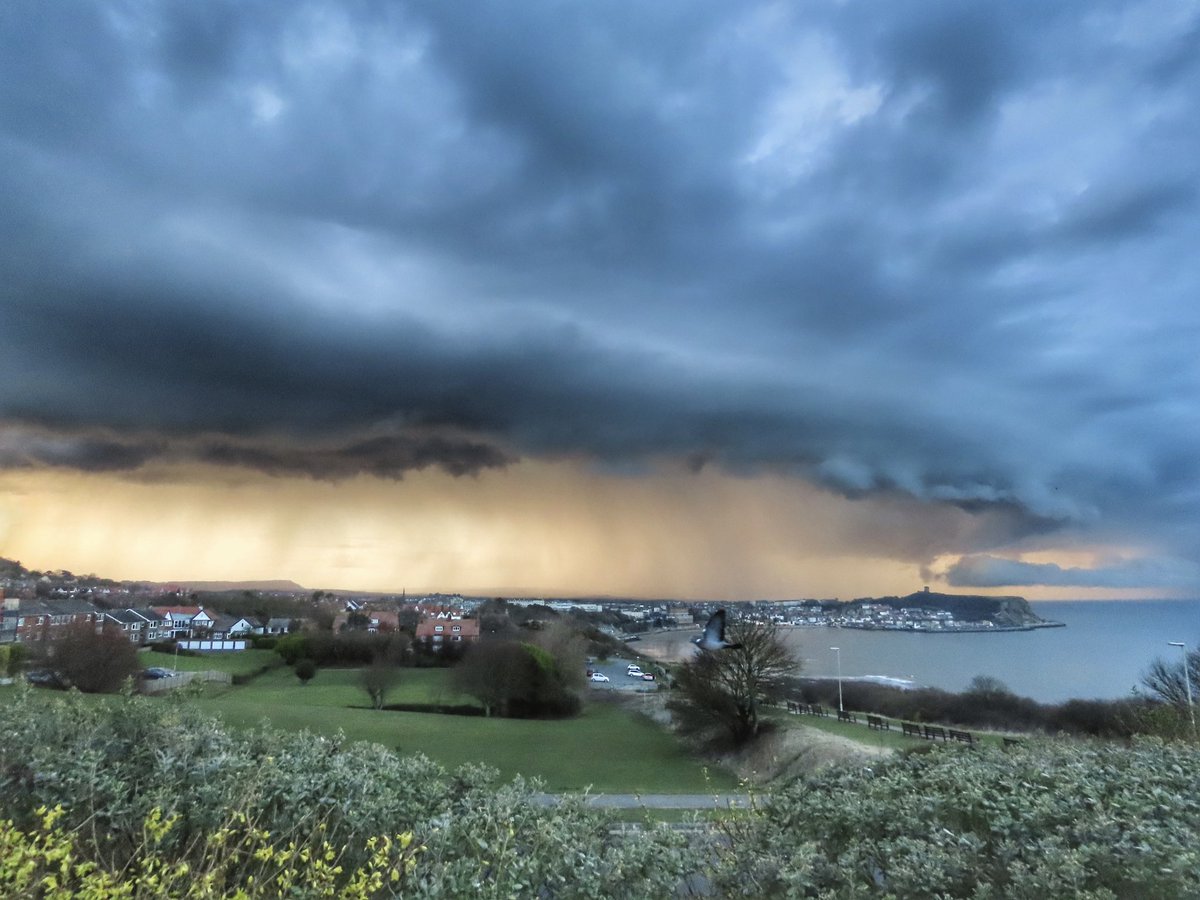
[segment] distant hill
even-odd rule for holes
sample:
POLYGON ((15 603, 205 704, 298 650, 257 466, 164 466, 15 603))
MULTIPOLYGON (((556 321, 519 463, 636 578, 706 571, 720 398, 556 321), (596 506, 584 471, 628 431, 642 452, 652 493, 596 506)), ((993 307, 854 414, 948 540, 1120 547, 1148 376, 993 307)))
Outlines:
POLYGON ((308 589, 292 580, 262 580, 258 581, 172 581, 167 584, 191 591, 218 592, 247 590, 258 591, 304 592, 308 589))
POLYGON ((951 611, 957 619, 968 621, 990 621, 997 625, 1008 627, 1019 627, 1041 623, 1045 621, 1035 613, 1025 598, 1018 596, 996 596, 947 594, 925 591, 919 591, 900 597, 861 598, 851 602, 855 604, 867 602, 886 605, 896 608, 919 608, 951 611))

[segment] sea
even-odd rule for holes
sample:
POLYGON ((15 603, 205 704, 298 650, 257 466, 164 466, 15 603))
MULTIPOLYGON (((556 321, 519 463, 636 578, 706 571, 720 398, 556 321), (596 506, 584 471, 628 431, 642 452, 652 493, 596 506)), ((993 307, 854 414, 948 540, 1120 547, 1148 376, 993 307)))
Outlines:
MULTIPOLYGON (((995 633, 911 633, 832 628, 784 628, 783 634, 801 660, 804 674, 822 677, 836 677, 838 654, 829 648, 839 647, 843 678, 869 677, 961 692, 977 674, 1000 679, 1013 693, 1049 703, 1073 699, 1128 697, 1140 684, 1141 676, 1155 657, 1179 661, 1181 649, 1167 645, 1169 641, 1184 641, 1190 649, 1200 645, 1200 600, 1110 601, 1031 601, 1034 611, 1044 619, 1065 623, 1065 627, 995 633)), ((686 638, 676 637, 669 645, 674 651, 686 646, 686 638)))

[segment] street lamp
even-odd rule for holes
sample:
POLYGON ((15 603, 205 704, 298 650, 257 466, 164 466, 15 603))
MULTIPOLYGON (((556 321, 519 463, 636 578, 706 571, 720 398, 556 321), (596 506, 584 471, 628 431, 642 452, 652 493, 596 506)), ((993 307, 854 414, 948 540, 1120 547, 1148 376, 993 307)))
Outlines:
POLYGON ((1189 667, 1187 648, 1186 643, 1182 642, 1169 641, 1168 645, 1180 648, 1183 654, 1183 661, 1186 693, 1192 730, 1194 735, 1196 729, 1196 723, 1189 667))
POLYGON ((837 661, 837 676, 838 686, 839 708, 839 712, 844 712, 842 688, 842 678, 840 658, 840 647, 831 647, 830 650, 835 652, 837 661))

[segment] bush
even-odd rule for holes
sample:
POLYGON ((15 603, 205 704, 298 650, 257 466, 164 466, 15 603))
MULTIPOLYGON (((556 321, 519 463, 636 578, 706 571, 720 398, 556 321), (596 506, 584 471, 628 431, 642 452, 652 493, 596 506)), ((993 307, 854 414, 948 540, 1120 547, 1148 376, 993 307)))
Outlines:
POLYGON ((84 703, 76 696, 37 697, 24 687, 0 711, 0 896, 106 896, 125 890, 135 896, 333 896, 674 897, 677 885, 697 864, 682 836, 666 830, 648 832, 633 842, 611 835, 612 818, 574 797, 550 808, 537 801, 538 783, 498 784, 493 770, 470 765, 451 774, 422 757, 400 758, 381 747, 263 729, 237 733, 187 707, 133 696, 105 706, 84 703), (47 884, 61 884, 63 893, 45 890, 47 884))
MULTIPOLYGON (((959 693, 930 688, 911 690, 860 682, 843 682, 845 708, 917 722, 952 724, 967 727, 1056 734, 1061 732, 1102 737, 1128 737, 1137 732, 1140 712, 1151 702, 1143 699, 1095 700, 1073 700, 1060 704, 1041 704, 1029 698, 1019 696, 996 684, 986 688, 978 678, 974 689, 959 693)), ((837 706, 837 686, 835 682, 799 679, 793 690, 806 702, 837 706)))
POLYGON ((1194 789, 1200 749, 1145 738, 1129 746, 1058 741, 1026 741, 1020 748, 960 750, 945 747, 868 768, 836 770, 777 790, 753 814, 728 820, 717 883, 732 895, 776 896, 1013 897, 1200 897, 1200 853, 1193 837, 1200 832, 1200 801, 1194 789))
POLYGON ((98 633, 94 624, 81 622, 70 626, 58 637, 40 642, 38 650, 45 660, 44 665, 66 685, 73 686, 86 693, 113 693, 137 673, 140 667, 136 649, 119 627, 105 625, 98 633))
POLYGON ((277 896, 677 897, 695 888, 709 896, 957 898, 1014 897, 1168 898, 1200 896, 1200 799, 1194 788, 1200 753, 1196 745, 1139 738, 1130 745, 1033 740, 1009 749, 944 747, 783 784, 750 808, 719 817, 712 832, 645 829, 632 839, 613 834, 614 819, 573 796, 550 808, 537 801, 538 783, 498 784, 493 772, 475 765, 450 773, 421 757, 399 758, 383 748, 267 729, 236 733, 189 707, 133 696, 100 705, 73 694, 46 696, 21 686, 0 710, 0 896, 277 896))
POLYGON ((301 658, 296 662, 295 669, 295 673, 302 684, 307 684, 315 675, 317 671, 317 665, 311 658, 301 658))

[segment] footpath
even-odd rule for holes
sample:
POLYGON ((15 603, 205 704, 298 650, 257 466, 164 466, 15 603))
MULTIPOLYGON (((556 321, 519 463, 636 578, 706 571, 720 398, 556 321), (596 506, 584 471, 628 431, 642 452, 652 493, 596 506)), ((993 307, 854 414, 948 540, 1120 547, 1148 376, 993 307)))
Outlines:
MULTIPOLYGON (((588 806, 615 809, 636 809, 640 808, 678 810, 688 810, 746 808, 750 805, 750 796, 746 794, 723 793, 719 794, 602 794, 587 795, 585 802, 588 806)), ((557 794, 542 793, 535 795, 535 802, 544 806, 551 806, 561 802, 562 796, 557 794)))

